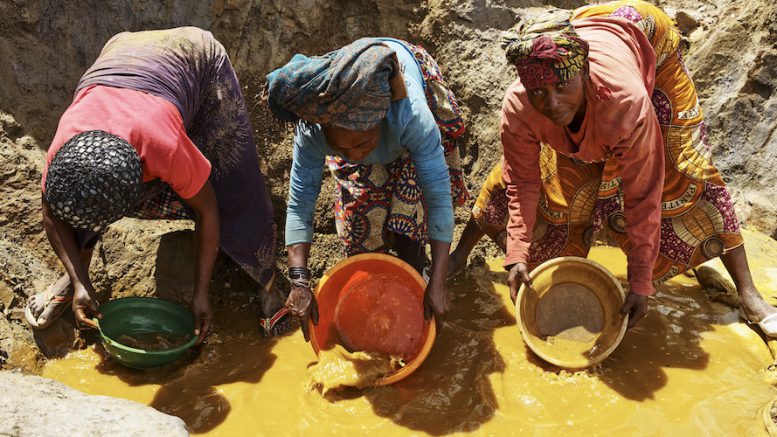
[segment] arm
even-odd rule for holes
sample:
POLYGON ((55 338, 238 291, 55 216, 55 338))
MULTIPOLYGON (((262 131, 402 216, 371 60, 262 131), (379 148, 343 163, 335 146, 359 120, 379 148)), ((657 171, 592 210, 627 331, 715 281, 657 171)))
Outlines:
POLYGON ((285 228, 286 247, 300 243, 313 243, 313 218, 317 199, 321 189, 322 175, 326 153, 323 144, 323 135, 320 131, 314 134, 302 126, 298 126, 294 139, 293 152, 293 158, 290 173, 289 193, 287 205, 287 214, 285 228))
POLYGON ((294 141, 293 158, 290 176, 290 182, 285 233, 289 268, 300 268, 305 273, 292 277, 292 288, 285 304, 290 313, 299 318, 305 340, 309 341, 308 318, 312 318, 314 325, 318 323, 317 303, 310 288, 310 273, 307 266, 313 235, 313 221, 314 209, 321 186, 325 155, 321 141, 321 134, 314 136, 305 128, 298 126, 294 141))
POLYGON ((515 301, 520 283, 525 283, 528 287, 532 287, 527 266, 540 195, 541 179, 539 164, 540 144, 521 117, 518 98, 516 94, 507 94, 503 105, 500 126, 500 135, 504 157, 502 172, 502 177, 505 183, 508 200, 509 221, 507 227, 506 256, 504 264, 509 271, 508 282, 511 298, 515 301))
POLYGON ((78 328, 95 328, 96 326, 88 315, 92 315, 98 318, 102 317, 94 295, 95 291, 88 275, 88 267, 82 261, 75 232, 72 226, 54 216, 48 204, 42 196, 42 212, 44 228, 49 241, 57 256, 63 264, 74 288, 74 296, 72 306, 78 328))
POLYGON ((445 314, 449 309, 451 299, 445 288, 445 279, 447 278, 450 243, 444 242, 437 240, 431 240, 430 244, 431 246, 432 262, 430 280, 425 293, 424 300, 424 316, 427 321, 434 314, 438 329, 442 328, 445 314))
POLYGON ((158 177, 165 182, 183 199, 195 214, 195 227, 194 240, 196 252, 194 286, 192 301, 192 311, 195 321, 195 333, 198 337, 198 344, 206 337, 213 317, 208 296, 208 288, 219 246, 220 226, 216 195, 209 180, 212 166, 208 160, 190 139, 183 126, 179 124, 175 148, 170 151, 162 148, 163 153, 150 153, 144 163, 144 172, 158 177))
POLYGON ((198 343, 207 336, 213 316, 208 296, 208 287, 212 274, 219 246, 220 227, 216 195, 210 182, 206 182, 196 195, 186 200, 187 204, 192 208, 195 214, 195 228, 194 237, 196 252, 196 259, 192 310, 195 321, 195 335, 199 336, 198 343))
POLYGON ((406 125, 400 138, 401 144, 408 149, 416 170, 418 180, 428 211, 429 236, 431 241, 432 261, 430 279, 425 296, 425 316, 427 320, 434 314, 440 328, 450 300, 444 285, 447 278, 450 246, 453 234, 453 209, 450 185, 450 174, 445 159, 439 129, 431 113, 424 104, 423 108, 416 108, 406 125))
POLYGON ((626 226, 625 231, 629 238, 629 246, 626 250, 630 291, 622 310, 622 314, 630 314, 629 327, 634 326, 647 311, 647 297, 655 293, 652 283, 652 271, 657 258, 660 246, 661 197, 664 184, 664 150, 660 127, 651 106, 646 103, 642 107, 643 116, 638 122, 632 132, 615 146, 613 151, 618 173, 622 180, 626 226))

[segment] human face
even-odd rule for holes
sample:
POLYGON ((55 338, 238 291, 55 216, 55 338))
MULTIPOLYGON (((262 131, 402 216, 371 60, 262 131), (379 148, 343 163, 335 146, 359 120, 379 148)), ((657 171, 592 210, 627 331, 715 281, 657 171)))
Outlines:
POLYGON ((569 126, 576 118, 581 119, 585 112, 584 73, 581 71, 569 80, 536 88, 527 89, 528 98, 535 109, 554 123, 559 126, 569 126))
POLYGON ((367 157, 379 144, 380 134, 380 123, 378 125, 366 131, 355 131, 333 126, 324 126, 323 131, 328 145, 335 151, 341 154, 348 160, 354 162, 360 161, 367 157))

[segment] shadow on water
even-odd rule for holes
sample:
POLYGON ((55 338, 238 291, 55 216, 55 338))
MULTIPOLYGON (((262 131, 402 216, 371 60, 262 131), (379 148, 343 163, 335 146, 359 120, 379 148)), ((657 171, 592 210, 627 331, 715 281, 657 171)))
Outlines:
MULTIPOLYGON (((208 432, 225 421, 232 409, 229 400, 219 392, 217 386, 239 382, 258 384, 278 358, 272 351, 277 340, 261 337, 258 332, 258 319, 254 306, 249 302, 257 287, 256 283, 225 255, 219 254, 209 292, 215 318, 211 333, 204 343, 188 351, 186 355, 174 363, 162 368, 145 370, 135 370, 124 367, 109 357, 102 347, 98 347, 102 360, 95 368, 102 373, 115 376, 131 386, 160 385, 150 405, 158 410, 182 418, 192 433, 208 432)), ((193 285, 193 244, 191 231, 177 231, 162 236, 157 254, 154 275, 156 285, 155 296, 189 306, 193 285)))
POLYGON ((231 410, 230 402, 218 391, 217 386, 239 382, 258 384, 266 372, 275 363, 277 356, 271 352, 277 340, 260 337, 255 331, 257 320, 252 313, 243 311, 232 314, 220 313, 222 323, 217 322, 214 332, 204 344, 191 350, 182 359, 159 369, 137 370, 126 368, 109 358, 102 347, 98 347, 102 360, 95 368, 101 373, 117 377, 130 386, 160 385, 150 405, 158 410, 181 418, 193 433, 201 433, 209 431, 225 421, 231 410))
POLYGON ((454 296, 450 311, 446 316, 445 325, 438 337, 430 354, 422 366, 406 379, 387 387, 377 387, 365 391, 364 395, 371 402, 374 413, 409 429, 426 432, 432 435, 442 435, 454 432, 473 432, 493 418, 498 405, 489 377, 492 373, 504 371, 505 365, 494 342, 494 332, 497 328, 515 324, 515 319, 487 278, 474 276, 449 281, 448 288, 454 296))
POLYGON ((648 314, 634 327, 627 331, 620 345, 607 360, 602 363, 602 370, 596 373, 602 381, 625 398, 638 401, 655 399, 655 392, 667 385, 668 377, 664 369, 677 368, 699 371, 706 369, 709 363, 709 354, 701 347, 702 333, 713 330, 712 325, 715 319, 710 314, 711 308, 705 300, 692 297, 682 292, 682 287, 670 284, 659 287, 659 295, 651 300, 648 314))

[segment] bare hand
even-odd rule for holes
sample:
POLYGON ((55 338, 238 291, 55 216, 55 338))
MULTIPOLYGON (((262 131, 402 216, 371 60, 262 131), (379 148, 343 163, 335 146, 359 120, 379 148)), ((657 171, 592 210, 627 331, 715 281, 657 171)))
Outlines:
POLYGON ((621 315, 629 317, 628 328, 634 327, 640 319, 642 319, 646 314, 648 310, 648 296, 644 296, 629 292, 626 297, 626 299, 620 311, 621 315))
POLYGON ((518 291, 521 284, 525 284, 528 289, 533 292, 534 291, 527 264, 519 262, 513 265, 508 274, 508 283, 510 290, 510 296, 513 303, 516 303, 518 291))
POLYGON ((298 287, 292 286, 292 289, 286 301, 286 307, 292 315, 299 318, 305 341, 309 341, 309 333, 308 320, 310 317, 315 325, 318 325, 319 317, 316 299, 309 287, 298 287))
POLYGON ((449 310, 451 299, 444 285, 444 282, 434 277, 433 276, 427 286, 424 297, 424 319, 429 320, 434 313, 434 315, 438 331, 442 329, 445 314, 449 310))
POLYGON ((77 329, 93 329, 97 328, 97 324, 92 319, 92 317, 103 318, 99 309, 99 305, 94 297, 94 290, 87 290, 83 285, 75 286, 72 308, 76 322, 77 329))
POLYGON ((201 294, 195 296, 192 302, 192 313, 194 317, 194 334, 199 337, 196 344, 200 344, 210 332, 210 328, 213 317, 213 313, 207 294, 201 294))

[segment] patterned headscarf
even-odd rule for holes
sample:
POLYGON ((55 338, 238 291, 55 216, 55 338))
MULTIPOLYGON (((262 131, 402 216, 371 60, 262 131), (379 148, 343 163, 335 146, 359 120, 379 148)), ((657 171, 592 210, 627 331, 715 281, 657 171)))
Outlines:
POLYGON ((551 85, 568 80, 576 75, 583 67, 588 55, 588 44, 585 40, 581 39, 570 22, 571 11, 558 9, 540 15, 533 19, 527 20, 521 23, 513 29, 513 33, 505 39, 503 44, 508 61, 516 66, 518 74, 524 86, 528 89, 551 85))
POLYGON ((391 100, 391 91, 389 83, 398 70, 393 50, 379 40, 372 38, 362 38, 340 49, 321 56, 308 57, 298 53, 284 66, 267 75, 270 108, 279 120, 295 122, 300 119, 310 122, 335 126, 356 131, 365 131, 375 126, 386 116, 391 100))
POLYGON ((142 169, 140 158, 134 148, 122 138, 100 130, 84 132, 74 136, 57 151, 48 168, 45 185, 45 198, 54 215, 77 229, 85 229, 99 232, 106 226, 124 216, 135 204, 142 186, 142 169))

